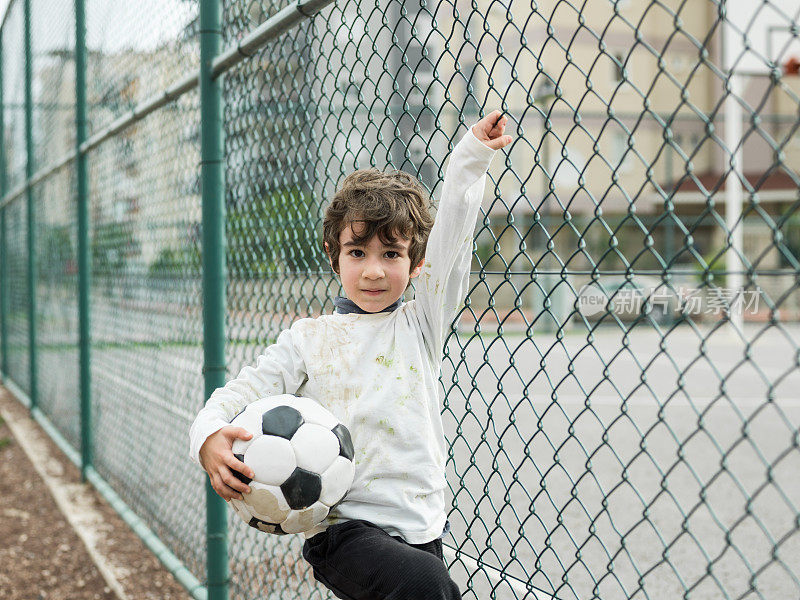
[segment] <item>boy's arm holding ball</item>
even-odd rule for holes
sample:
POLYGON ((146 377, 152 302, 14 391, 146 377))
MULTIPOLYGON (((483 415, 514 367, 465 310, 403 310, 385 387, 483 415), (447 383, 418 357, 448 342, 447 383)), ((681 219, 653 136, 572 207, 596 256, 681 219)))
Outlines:
POLYGON ((246 429, 229 425, 232 419, 251 402, 263 397, 287 393, 295 393, 307 378, 304 361, 296 346, 294 326, 280 333, 275 343, 268 347, 257 359, 255 365, 242 368, 238 376, 213 392, 203 408, 199 412, 190 429, 190 457, 205 469, 215 491, 227 501, 232 498, 241 499, 241 494, 249 491, 249 486, 236 477, 235 470, 248 478, 253 478, 252 470, 234 456, 232 448, 235 439, 249 440, 252 436, 246 429))

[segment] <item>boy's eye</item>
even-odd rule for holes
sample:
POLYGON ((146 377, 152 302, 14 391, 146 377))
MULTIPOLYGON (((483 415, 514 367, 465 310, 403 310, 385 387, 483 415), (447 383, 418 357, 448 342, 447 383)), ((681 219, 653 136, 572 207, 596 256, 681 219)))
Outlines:
POLYGON ((387 258, 392 259, 397 258, 400 256, 398 252, 394 251, 387 251, 385 254, 387 258))
POLYGON ((359 257, 363 256, 363 251, 358 249, 353 249, 348 253, 352 256, 356 258, 361 258, 359 257))

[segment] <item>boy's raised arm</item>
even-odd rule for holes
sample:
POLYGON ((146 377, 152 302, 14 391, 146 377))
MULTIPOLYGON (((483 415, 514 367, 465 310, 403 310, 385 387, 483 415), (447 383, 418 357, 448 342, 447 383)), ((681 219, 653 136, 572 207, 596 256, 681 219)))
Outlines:
POLYGON ((487 169, 496 151, 511 143, 512 138, 504 134, 507 118, 497 109, 482 119, 467 132, 451 153, 434 225, 428 240, 424 264, 417 283, 416 296, 427 331, 428 349, 435 363, 440 360, 447 329, 466 295, 471 259, 474 226, 484 193, 487 169))

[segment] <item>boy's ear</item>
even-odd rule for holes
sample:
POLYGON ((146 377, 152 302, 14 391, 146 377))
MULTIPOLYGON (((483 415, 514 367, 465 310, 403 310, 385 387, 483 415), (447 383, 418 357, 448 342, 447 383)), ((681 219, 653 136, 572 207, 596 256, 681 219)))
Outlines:
POLYGON ((338 271, 334 267, 332 259, 330 255, 329 246, 327 242, 323 242, 324 246, 325 252, 330 264, 333 271, 338 274, 338 271))
POLYGON ((409 278, 414 278, 418 276, 419 275, 424 264, 424 256, 423 258, 414 268, 410 273, 409 278))

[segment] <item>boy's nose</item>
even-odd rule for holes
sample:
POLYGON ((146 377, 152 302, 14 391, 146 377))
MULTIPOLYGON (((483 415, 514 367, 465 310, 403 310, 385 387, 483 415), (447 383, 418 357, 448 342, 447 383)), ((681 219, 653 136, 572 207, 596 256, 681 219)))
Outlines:
POLYGON ((369 261, 364 267, 363 276, 367 279, 379 279, 385 276, 382 268, 380 264, 376 261, 369 261))

